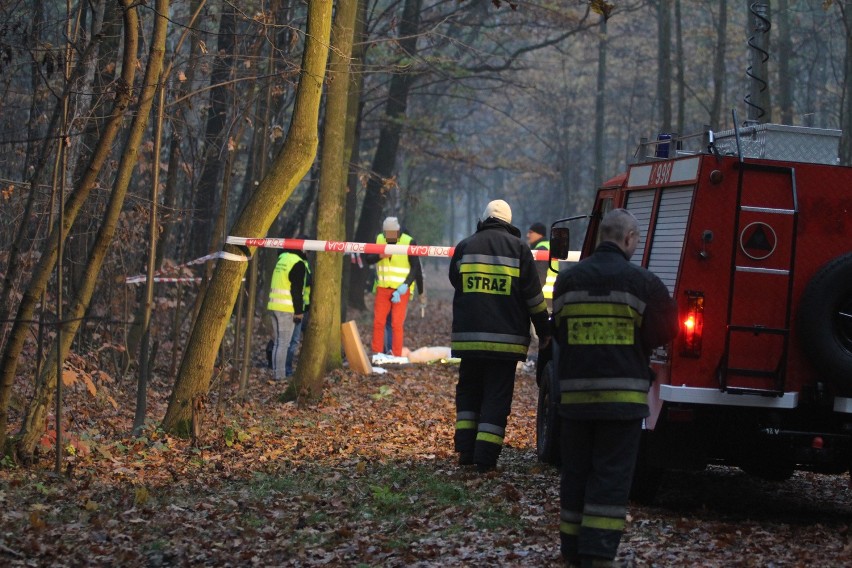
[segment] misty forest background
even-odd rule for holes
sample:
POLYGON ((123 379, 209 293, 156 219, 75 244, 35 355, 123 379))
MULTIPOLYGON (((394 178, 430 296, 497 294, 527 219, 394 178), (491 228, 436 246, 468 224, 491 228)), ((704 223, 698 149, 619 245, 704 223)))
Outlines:
MULTIPOLYGON (((9 0, 0 4, 0 317, 0 441, 7 455, 30 460, 61 403, 62 383, 131 376, 137 383, 134 429, 154 423, 180 435, 197 435, 203 399, 215 374, 230 365, 244 395, 251 342, 260 343, 266 288, 278 250, 225 244, 225 237, 293 237, 302 233, 321 240, 373 242, 385 215, 396 215, 420 244, 451 245, 472 231, 486 201, 500 197, 511 203, 517 227, 587 212, 598 183, 625 170, 641 137, 733 128, 732 109, 742 119, 852 131, 849 100, 852 77, 852 1, 774 0, 767 2, 712 0, 537 1, 475 0, 189 0, 66 0, 9 0), (153 372, 166 379, 172 391, 166 416, 147 415, 147 386, 153 372)), ((339 325, 349 310, 364 310, 366 271, 339 253, 314 256, 314 301, 299 368, 286 396, 301 402, 321 397, 324 377, 341 364, 339 325)), ((843 134, 840 161, 852 164, 848 135, 843 134)))

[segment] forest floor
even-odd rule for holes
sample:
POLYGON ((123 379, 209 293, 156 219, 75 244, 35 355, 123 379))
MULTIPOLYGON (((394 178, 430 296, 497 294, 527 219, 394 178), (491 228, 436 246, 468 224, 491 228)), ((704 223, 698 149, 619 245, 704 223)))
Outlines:
MULTIPOLYGON (((251 373, 249 401, 238 402, 236 381, 216 381, 210 394, 204 434, 198 445, 163 434, 153 423, 139 438, 127 435, 133 420, 134 381, 72 385, 66 401, 73 423, 73 455, 66 456, 62 475, 53 474, 52 442, 47 439, 39 462, 27 468, 4 462, 0 468, 0 566, 559 566, 558 527, 558 472, 535 461, 535 412, 537 392, 534 373, 519 369, 512 414, 498 470, 484 475, 457 466, 453 448, 455 364, 385 365, 386 373, 363 376, 345 369, 329 375, 323 400, 309 408, 279 401, 284 385, 274 382, 264 364, 263 341, 258 340, 251 373)), ((625 565, 640 567, 693 566, 852 566, 852 496, 846 475, 831 476, 800 472, 784 483, 756 480, 732 468, 712 467, 703 472, 666 474, 654 507, 632 504, 618 557, 625 565)), ((450 295, 445 283, 445 263, 427 267, 428 307, 423 318, 415 300, 406 325, 407 347, 449 346, 450 295)), ((151 387, 149 415, 163 417, 170 385, 162 376, 151 387)), ((370 313, 351 314, 368 346, 370 313)))

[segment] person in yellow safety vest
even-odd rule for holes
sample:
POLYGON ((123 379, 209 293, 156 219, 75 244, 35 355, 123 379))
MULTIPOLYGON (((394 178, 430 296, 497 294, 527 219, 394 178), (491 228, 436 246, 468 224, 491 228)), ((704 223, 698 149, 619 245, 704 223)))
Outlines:
MULTIPOLYGON (((305 285, 303 289, 303 318, 300 322, 295 323, 293 333, 287 351, 285 370, 286 377, 290 377, 294 371, 293 365, 295 360, 295 355, 301 340, 302 331, 307 325, 310 313, 309 308, 311 302, 310 298, 312 283, 312 274, 310 266, 306 259, 305 266, 306 272, 305 281, 305 285)), ((302 234, 296 238, 303 240, 309 240, 309 236, 302 234)))
MULTIPOLYGON (((423 265, 421 261, 419 264, 419 273, 415 275, 415 278, 409 289, 411 299, 417 296, 421 309, 421 318, 422 316, 426 299, 422 273, 423 271, 423 265)), ((392 319, 390 311, 386 319, 384 345, 384 353, 392 353, 393 336, 392 319)), ((407 232, 404 226, 399 230, 404 234, 407 232)), ((418 272, 414 267, 413 272, 418 272)))
MULTIPOLYGON (((393 335, 391 350, 394 356, 402 356, 404 325, 408 302, 411 295, 410 287, 421 273, 420 257, 410 255, 390 254, 373 255, 373 254, 364 255, 364 259, 368 264, 376 263, 376 293, 374 305, 374 316, 371 349, 373 353, 383 353, 385 326, 388 315, 390 312, 393 335)), ((376 244, 395 244, 412 246, 417 244, 411 236, 401 231, 400 224, 396 217, 388 217, 383 221, 382 232, 376 238, 376 244)))
MULTIPOLYGON (((553 291, 557 273, 548 269, 548 262, 536 261, 536 268, 540 278, 543 292, 548 308, 552 306, 553 291)), ((527 240, 532 250, 550 250, 550 243, 546 238, 547 230, 546 226, 540 222, 535 222, 529 228, 527 232, 527 240)))
POLYGON ((272 312, 274 329, 274 342, 272 356, 273 380, 281 380, 292 373, 287 373, 287 355, 296 326, 301 326, 306 304, 306 295, 308 267, 305 253, 301 251, 283 251, 279 256, 271 279, 269 300, 266 308, 272 312))

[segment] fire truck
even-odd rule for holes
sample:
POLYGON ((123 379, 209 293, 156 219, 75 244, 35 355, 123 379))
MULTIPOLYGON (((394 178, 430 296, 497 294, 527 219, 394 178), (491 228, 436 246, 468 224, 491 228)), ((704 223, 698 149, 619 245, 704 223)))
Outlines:
MULTIPOLYGON (((664 282, 677 303, 681 325, 677 339, 651 353, 651 366, 657 377, 649 393, 650 417, 646 419, 633 489, 634 499, 651 499, 662 470, 705 468, 708 464, 732 465, 764 479, 784 480, 798 470, 840 474, 852 466, 852 206, 852 168, 838 165, 840 131, 770 124, 751 124, 720 132, 708 130, 692 136, 664 136, 642 142, 626 172, 605 182, 598 190, 579 258, 590 256, 598 243, 598 225, 605 212, 620 207, 630 210, 639 221, 642 238, 631 261, 652 271, 664 282)), ((558 379, 553 371, 556 353, 541 357, 538 373, 537 453, 541 461, 559 464, 558 379)), ((555 222, 551 230, 552 259, 565 257, 571 224, 555 222)))

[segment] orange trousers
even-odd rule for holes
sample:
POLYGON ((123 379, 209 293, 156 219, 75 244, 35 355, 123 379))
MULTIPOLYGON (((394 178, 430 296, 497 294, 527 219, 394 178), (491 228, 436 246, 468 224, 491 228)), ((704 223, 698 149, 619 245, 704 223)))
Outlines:
POLYGON ((374 316, 371 348, 373 353, 383 353, 385 326, 389 312, 391 316, 392 340, 392 354, 397 357, 402 355, 404 324, 407 311, 407 307, 410 297, 410 290, 401 296, 399 303, 392 303, 391 298, 395 288, 377 287, 374 308, 374 316))

